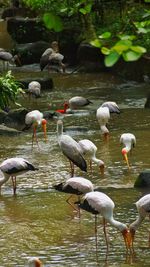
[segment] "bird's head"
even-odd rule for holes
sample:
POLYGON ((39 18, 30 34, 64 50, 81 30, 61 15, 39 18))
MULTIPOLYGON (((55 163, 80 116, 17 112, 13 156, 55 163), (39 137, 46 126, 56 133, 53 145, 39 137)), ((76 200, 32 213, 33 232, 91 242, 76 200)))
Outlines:
POLYGON ((110 136, 109 133, 110 132, 106 132, 102 135, 104 136, 104 141, 108 142, 106 141, 108 141, 110 136))
POLYGON ((126 227, 121 231, 121 232, 123 236, 125 244, 127 249, 131 248, 132 240, 132 238, 130 230, 126 227))
POLYGON ((38 259, 40 258, 35 257, 31 257, 28 261, 29 267, 41 267, 42 266, 42 262, 38 259))
POLYGON ((105 166, 103 161, 100 161, 99 163, 99 167, 101 175, 104 175, 104 172, 105 166))
POLYGON ((125 161, 126 161, 128 168, 130 169, 128 158, 127 153, 127 149, 125 148, 123 148, 121 152, 125 161))
POLYGON ((46 119, 42 119, 42 122, 41 122, 44 134, 45 141, 47 141, 47 120, 46 119))
POLYGON ((66 100, 64 103, 64 109, 65 111, 69 108, 69 104, 66 100))

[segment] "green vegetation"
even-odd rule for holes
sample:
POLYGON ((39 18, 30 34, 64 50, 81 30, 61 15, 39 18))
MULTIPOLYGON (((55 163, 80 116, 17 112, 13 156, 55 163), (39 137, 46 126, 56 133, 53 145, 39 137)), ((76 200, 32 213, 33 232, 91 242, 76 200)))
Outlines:
POLYGON ((16 104, 16 100, 19 94, 24 92, 23 91, 22 89, 21 89, 19 84, 12 75, 10 70, 6 74, 1 76, 0 79, 0 108, 4 110, 10 107, 10 104, 21 105, 17 103, 16 104))

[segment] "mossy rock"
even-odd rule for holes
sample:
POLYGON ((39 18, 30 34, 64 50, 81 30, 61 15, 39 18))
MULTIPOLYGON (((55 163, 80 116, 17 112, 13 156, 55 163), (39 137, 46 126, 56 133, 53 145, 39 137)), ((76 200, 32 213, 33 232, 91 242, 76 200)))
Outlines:
POLYGON ((143 187, 147 188, 145 187, 150 187, 150 169, 148 169, 143 171, 142 171, 137 178, 134 184, 134 187, 145 188, 143 187))

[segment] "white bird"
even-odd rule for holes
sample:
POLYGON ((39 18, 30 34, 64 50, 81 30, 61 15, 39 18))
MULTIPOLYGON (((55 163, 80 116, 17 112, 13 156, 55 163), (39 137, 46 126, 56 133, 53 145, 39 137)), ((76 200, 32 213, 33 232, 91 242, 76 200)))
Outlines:
POLYGON ((80 96, 76 96, 71 98, 68 100, 68 105, 71 110, 78 109, 88 105, 92 103, 90 100, 84 97, 80 96))
MULTIPOLYGON (((94 189, 92 182, 87 179, 86 179, 82 177, 71 177, 73 178, 69 178, 66 182, 57 184, 58 185, 54 185, 54 188, 58 191, 67 193, 71 194, 69 198, 66 200, 69 205, 71 205, 76 211, 76 207, 70 201, 72 197, 73 194, 80 196, 81 195, 85 194, 85 193, 93 191, 94 189)), ((79 200, 80 202, 80 197, 79 200)))
POLYGON ((18 55, 14 55, 14 56, 9 52, 2 48, 0 48, 0 60, 2 61, 3 65, 3 70, 8 70, 8 67, 9 63, 15 64, 14 63, 18 66, 21 66, 21 62, 19 57, 18 55))
POLYGON ((100 106, 103 107, 108 107, 110 113, 115 113, 120 114, 120 110, 117 104, 116 103, 116 102, 111 101, 107 101, 105 102, 100 106))
POLYGON ((31 95, 37 98, 39 98, 41 93, 41 84, 37 81, 33 81, 29 83, 28 86, 28 91, 29 95, 31 95))
MULTIPOLYGON (((105 238, 107 247, 108 250, 108 240, 106 230, 106 222, 108 222, 122 233, 126 247, 127 249, 130 245, 130 233, 127 226, 119 221, 115 220, 113 216, 113 210, 115 206, 115 205, 111 198, 102 192, 94 191, 95 192, 90 192, 84 195, 82 201, 83 202, 78 203, 78 206, 83 209, 94 214, 96 219, 96 215, 99 214, 103 217, 104 231, 105 238)), ((95 230, 97 234, 96 220, 95 221, 95 230)))
POLYGON ((85 160, 82 155, 80 151, 80 147, 78 143, 70 136, 65 134, 63 134, 63 124, 62 120, 58 120, 57 123, 57 133, 58 143, 64 155, 68 158, 70 162, 71 172, 71 176, 75 175, 74 174, 74 164, 80 168, 83 171, 87 172, 87 165, 85 160))
POLYGON ((87 139, 82 139, 84 140, 81 140, 77 143, 80 145, 81 149, 81 153, 86 156, 90 159, 90 169, 92 172, 92 162, 96 163, 100 169, 101 174, 103 175, 104 173, 104 162, 96 157, 97 148, 95 144, 91 141, 87 139))
POLYGON ((110 114, 109 109, 108 107, 99 107, 97 110, 96 115, 98 122, 100 126, 101 131, 104 136, 104 139, 107 141, 109 137, 109 131, 107 127, 105 126, 107 125, 110 118, 110 114))
POLYGON ((28 266, 31 267, 41 267, 42 265, 42 263, 38 257, 32 257, 28 259, 28 266))
POLYGON ((130 168, 130 167, 127 154, 128 154, 129 151, 133 151, 131 150, 135 147, 136 143, 136 138, 133 134, 129 133, 125 133, 121 135, 120 140, 120 144, 123 144, 125 146, 122 150, 122 154, 127 164, 128 168, 130 168))
MULTIPOLYGON (((133 248, 133 244, 136 230, 138 229, 144 220, 147 215, 148 215, 150 219, 150 194, 148 194, 142 197, 135 203, 137 208, 138 214, 138 216, 136 220, 131 224, 130 224, 129 228, 130 230, 132 242, 132 246, 133 248)), ((149 247, 150 245, 150 233, 149 235, 149 247)))
POLYGON ((20 175, 21 174, 25 173, 29 171, 34 171, 39 169, 37 168, 36 168, 28 161, 22 158, 17 158, 18 157, 14 158, 10 158, 6 160, 3 161, 0 165, 0 169, 3 174, 3 177, 0 177, 0 188, 6 182, 7 182, 10 177, 12 178, 13 188, 13 192, 15 195, 16 191, 16 176, 20 175))
POLYGON ((32 144, 32 148, 33 147, 33 143, 35 138, 37 145, 38 143, 38 141, 36 133, 37 127, 40 125, 42 125, 43 131, 44 133, 45 141, 47 140, 46 131, 46 126, 47 122, 43 117, 43 113, 41 113, 41 112, 37 110, 34 110, 26 114, 25 121, 26 126, 30 127, 33 126, 32 144))

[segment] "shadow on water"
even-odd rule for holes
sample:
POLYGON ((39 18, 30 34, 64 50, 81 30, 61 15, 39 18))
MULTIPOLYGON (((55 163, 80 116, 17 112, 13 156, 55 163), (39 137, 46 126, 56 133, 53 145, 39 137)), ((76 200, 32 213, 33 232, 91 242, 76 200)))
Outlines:
MULTIPOLYGON (((0 266, 5 267, 12 266, 23 267, 29 256, 39 256, 45 267, 52 266, 109 266, 149 266, 150 258, 148 246, 148 228, 149 222, 147 218, 137 232, 135 243, 136 253, 135 257, 127 256, 121 234, 109 225, 108 226, 110 248, 107 256, 106 251, 106 246, 103 233, 102 218, 98 217, 98 244, 96 248, 94 229, 94 216, 83 211, 80 220, 66 202, 67 195, 56 192, 51 189, 53 185, 65 180, 70 177, 70 169, 69 162, 63 155, 58 146, 56 135, 56 119, 48 120, 48 142, 44 143, 40 128, 38 132, 40 150, 35 146, 31 151, 31 141, 32 129, 16 137, 1 136, 0 157, 2 162, 5 158, 17 156, 26 158, 40 169, 33 173, 29 172, 17 178, 17 196, 13 198, 11 180, 2 186, 2 193, 0 199, 1 206, 0 211, 0 234, 1 238, 0 253, 0 266)), ((25 106, 31 109, 47 110, 50 103, 53 109, 61 108, 64 100, 76 95, 81 95, 90 99, 94 103, 82 111, 64 117, 64 131, 77 140, 87 138, 94 142, 98 148, 96 156, 105 162, 105 173, 103 177, 99 174, 98 166, 93 165, 93 172, 83 173, 76 167, 75 173, 91 180, 97 188, 110 196, 115 203, 114 218, 128 224, 135 220, 137 213, 134 203, 142 196, 143 192, 137 191, 133 186, 136 178, 140 172, 150 166, 149 152, 150 146, 149 138, 150 112, 143 108, 148 90, 147 85, 130 82, 125 82, 109 74, 81 74, 65 75, 51 74, 54 80, 55 88, 51 91, 42 91, 42 97, 36 101, 32 100, 25 103, 24 99, 20 98, 20 102, 25 106), (104 143, 96 118, 96 109, 105 101, 117 101, 121 109, 121 115, 112 115, 109 123, 110 137, 109 143, 104 143), (131 167, 129 172, 121 154, 121 147, 119 143, 120 135, 124 132, 132 132, 137 137, 137 144, 129 160, 131 167)))

